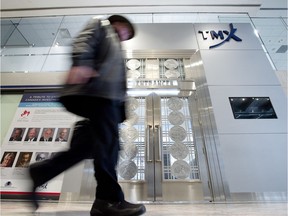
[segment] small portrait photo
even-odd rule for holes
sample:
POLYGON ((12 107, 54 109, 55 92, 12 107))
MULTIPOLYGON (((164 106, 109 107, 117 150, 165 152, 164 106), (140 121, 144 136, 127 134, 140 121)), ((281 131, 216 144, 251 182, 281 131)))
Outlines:
POLYGON ((50 152, 36 152, 35 157, 35 161, 38 162, 43 160, 48 159, 49 153, 50 152))
POLYGON ((41 128, 29 128, 24 141, 31 142, 35 142, 37 141, 40 129, 41 128))
POLYGON ((12 133, 9 139, 9 141, 22 141, 23 135, 25 131, 25 128, 14 128, 12 133))
POLYGON ((33 152, 20 152, 17 162, 15 167, 26 168, 28 168, 29 167, 33 152))
POLYGON ((44 128, 42 132, 42 134, 39 141, 46 142, 51 142, 53 140, 53 136, 54 134, 55 128, 44 128))
POLYGON ((12 152, 8 151, 10 152, 4 152, 3 156, 2 157, 0 167, 12 167, 17 154, 17 152, 12 152))
POLYGON ((67 142, 68 140, 69 135, 70 131, 70 128, 59 128, 57 132, 57 136, 56 137, 55 142, 67 142))

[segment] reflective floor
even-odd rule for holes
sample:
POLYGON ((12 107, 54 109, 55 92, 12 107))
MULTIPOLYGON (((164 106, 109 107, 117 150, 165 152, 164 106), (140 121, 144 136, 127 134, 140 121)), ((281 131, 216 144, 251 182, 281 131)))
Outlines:
MULTIPOLYGON (((146 204, 147 211, 146 216, 213 216, 250 216, 288 216, 287 207, 287 203, 259 203, 252 202, 254 203, 206 203, 184 204, 160 204, 150 203, 146 204)), ((1 200, 1 216, 89 216, 89 211, 92 204, 91 202, 45 202, 41 203, 41 208, 34 214, 30 212, 29 202, 23 201, 11 201, 1 200)))

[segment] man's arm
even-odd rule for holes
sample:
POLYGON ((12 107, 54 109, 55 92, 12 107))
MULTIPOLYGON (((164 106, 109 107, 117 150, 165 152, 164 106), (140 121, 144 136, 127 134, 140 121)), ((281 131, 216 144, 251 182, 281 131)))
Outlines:
POLYGON ((69 72, 68 75, 67 79, 66 84, 82 84, 87 83, 90 78, 95 77, 100 75, 92 68, 88 66, 72 66, 72 67, 69 72))

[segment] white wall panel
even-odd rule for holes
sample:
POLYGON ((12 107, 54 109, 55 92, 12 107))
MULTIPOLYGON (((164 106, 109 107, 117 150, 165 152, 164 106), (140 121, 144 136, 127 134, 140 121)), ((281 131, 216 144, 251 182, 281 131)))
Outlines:
POLYGON ((207 50, 201 50, 201 54, 207 80, 208 85, 230 85, 228 86, 241 85, 247 86, 254 85, 279 85, 279 81, 276 76, 263 50, 257 50, 253 51, 249 50, 207 50))
POLYGON ((214 110, 218 133, 221 134, 225 134, 229 133, 236 134, 249 133, 247 134, 260 133, 264 134, 267 133, 287 133, 287 103, 282 102, 287 100, 282 88, 279 86, 216 86, 210 86, 209 89, 214 110), (273 106, 275 111, 278 118, 276 119, 234 119, 234 118, 229 100, 229 97, 270 97, 273 106))
POLYGON ((180 24, 175 23, 167 24, 168 23, 156 24, 156 23, 152 25, 150 24, 136 24, 136 34, 134 38, 130 40, 123 42, 123 49, 128 50, 171 50, 169 49, 177 50, 181 50, 198 49, 198 45, 195 36, 194 31, 193 24, 180 24))
POLYGON ((54 46, 53 48, 52 46, 49 52, 51 54, 66 54, 70 56, 72 52, 73 47, 71 46, 54 46))
POLYGON ((43 68, 43 71, 49 72, 54 71, 59 71, 63 72, 64 71, 68 71, 71 66, 72 62, 70 56, 71 55, 48 55, 43 68))
POLYGON ((1 116, 1 123, 0 138, 1 146, 3 142, 9 129, 11 122, 12 122, 22 97, 22 94, 9 94, 7 95, 2 93, 1 96, 0 112, 1 116))
POLYGON ((221 154, 222 154, 224 163, 226 176, 229 182, 230 193, 243 192, 276 192, 287 191, 287 135, 283 134, 231 134, 219 135, 220 140, 221 154))
MULTIPOLYGON (((202 35, 197 35, 203 66, 211 100, 211 109, 214 114, 220 145, 219 151, 223 162, 224 172, 229 185, 229 189, 231 193, 283 192, 287 192, 287 98, 279 81, 272 68, 268 59, 251 27, 242 32, 240 27, 237 24, 237 30, 235 34, 241 38, 243 42, 238 42, 231 40, 216 48, 209 49, 209 46, 216 43, 212 40, 203 40, 202 35), (269 97, 276 113, 278 119, 235 119, 230 104, 229 97, 269 97)), ((215 30, 216 25, 211 24, 207 26, 207 30, 215 30)), ((204 27, 198 23, 195 27, 195 32, 199 31, 199 25, 202 29, 204 27)))
POLYGON ((25 71, 34 72, 40 72, 47 56, 42 56, 38 55, 40 56, 2 56, 0 57, 1 65, 1 72, 12 72, 10 71, 21 72, 25 71))
POLYGON ((6 55, 15 56, 20 55, 39 54, 48 54, 49 52, 50 47, 28 47, 18 48, 14 48, 8 47, 10 48, 5 48, 1 49, 1 55, 6 55))

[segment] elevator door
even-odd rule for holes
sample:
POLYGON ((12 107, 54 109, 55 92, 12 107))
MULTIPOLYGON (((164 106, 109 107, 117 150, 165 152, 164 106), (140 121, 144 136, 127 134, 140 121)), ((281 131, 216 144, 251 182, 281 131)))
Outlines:
POLYGON ((127 111, 128 119, 121 125, 120 132, 121 150, 119 159, 118 172, 119 181, 123 189, 127 199, 133 201, 190 201, 203 200, 202 183, 200 179, 196 148, 193 138, 192 121, 187 98, 179 97, 161 97, 154 93, 144 97, 130 97, 128 103, 127 111))

